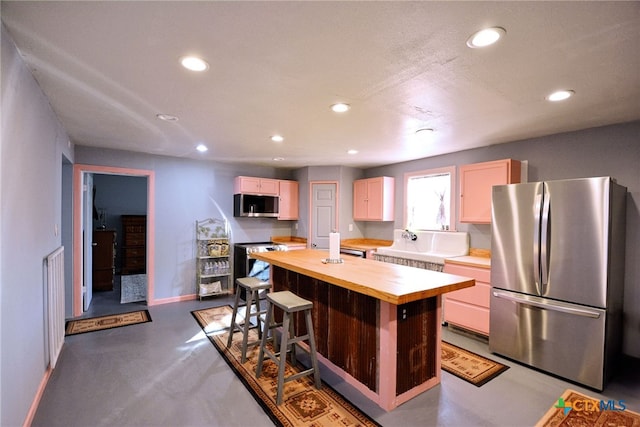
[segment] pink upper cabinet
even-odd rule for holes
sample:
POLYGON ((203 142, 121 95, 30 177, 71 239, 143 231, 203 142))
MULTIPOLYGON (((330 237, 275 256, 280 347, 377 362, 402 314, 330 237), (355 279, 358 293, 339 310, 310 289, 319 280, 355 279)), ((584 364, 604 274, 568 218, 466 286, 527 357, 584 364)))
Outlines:
POLYGON ((519 183, 521 174, 521 162, 516 160, 508 159, 466 165, 460 166, 460 222, 465 223, 482 223, 489 224, 491 221, 491 208, 492 186, 497 185, 519 183))
POLYGON ((354 199, 353 208, 353 219, 364 221, 390 221, 394 220, 394 188, 395 182, 393 177, 377 177, 354 181, 353 194, 354 199))

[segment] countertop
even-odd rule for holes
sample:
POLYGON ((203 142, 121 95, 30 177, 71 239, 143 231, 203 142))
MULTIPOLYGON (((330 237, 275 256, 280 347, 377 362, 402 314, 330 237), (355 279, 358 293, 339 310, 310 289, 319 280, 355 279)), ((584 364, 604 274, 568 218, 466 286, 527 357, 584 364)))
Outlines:
POLYGON ((252 257, 283 268, 335 285, 397 305, 420 300, 432 297, 456 290, 474 286, 476 281, 471 278, 376 261, 357 257, 343 257, 343 263, 337 264, 326 264, 321 261, 329 257, 328 251, 305 249, 306 250, 262 252, 252 254, 252 257))
POLYGON ((307 244, 307 239, 305 238, 293 236, 271 236, 271 242, 286 245, 290 249, 297 249, 306 248, 307 244))
POLYGON ((392 240, 369 239, 365 238, 359 238, 357 239, 347 239, 341 240, 341 248, 361 250, 367 251, 377 249, 378 247, 391 246, 393 242, 392 240))
MULTIPOLYGON (((341 248, 361 250, 365 251, 374 250, 380 247, 389 246, 394 242, 391 240, 370 239, 364 238, 358 238, 356 239, 347 239, 341 240, 341 248)), ((288 236, 272 236, 270 240, 274 243, 282 244, 287 246, 291 249, 295 249, 306 248, 307 244, 307 238, 288 236)))
POLYGON ((491 268, 491 258, 482 256, 460 256, 458 257, 446 258, 445 261, 446 264, 455 264, 473 267, 487 268, 491 268))

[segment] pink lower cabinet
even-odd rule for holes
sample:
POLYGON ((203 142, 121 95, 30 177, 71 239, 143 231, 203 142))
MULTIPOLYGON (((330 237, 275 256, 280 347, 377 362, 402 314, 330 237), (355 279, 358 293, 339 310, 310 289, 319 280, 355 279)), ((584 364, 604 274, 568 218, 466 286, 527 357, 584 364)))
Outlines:
POLYGON ((490 299, 490 266, 489 259, 481 259, 476 263, 469 257, 459 257, 465 260, 449 259, 445 261, 444 272, 475 279, 476 286, 444 294, 444 321, 459 327, 488 336, 490 319, 489 311, 490 299))

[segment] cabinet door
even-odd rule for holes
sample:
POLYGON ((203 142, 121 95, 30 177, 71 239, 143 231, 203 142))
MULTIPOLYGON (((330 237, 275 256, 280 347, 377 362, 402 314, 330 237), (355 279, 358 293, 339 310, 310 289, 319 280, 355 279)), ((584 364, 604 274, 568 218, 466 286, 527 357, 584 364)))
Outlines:
POLYGON ((368 220, 367 197, 367 180, 354 180, 353 195, 354 204, 353 207, 353 214, 354 220, 368 220))
POLYGON ((446 294, 444 300, 444 321, 487 335, 489 334, 490 312, 490 293, 491 289, 490 280, 490 269, 445 263, 444 272, 446 273, 469 277, 475 279, 476 283, 474 287, 454 291, 446 294))
POLYGON ((258 194, 260 191, 260 178, 246 177, 236 177, 235 193, 247 193, 258 194))
POLYGON ((467 223, 483 223, 488 224, 491 220, 491 195, 493 186, 520 182, 520 162, 509 159, 494 161, 460 166, 460 222, 467 223))
POLYGON ((241 193, 248 194, 275 195, 278 195, 279 191, 279 180, 263 178, 240 176, 242 177, 236 177, 234 184, 234 193, 237 194, 241 193))
POLYGON ((378 177, 354 181, 354 203, 353 214, 354 220, 383 221, 392 221, 394 217, 394 178, 390 177, 378 177))
POLYGON ((383 208, 384 187, 382 178, 374 178, 367 180, 367 219, 382 220, 383 208))
POLYGON ((279 195, 279 180, 271 179, 260 179, 260 194, 267 195, 279 195))
POLYGON ((280 180, 279 185, 279 213, 278 220, 297 220, 299 216, 299 207, 298 184, 296 181, 280 180))

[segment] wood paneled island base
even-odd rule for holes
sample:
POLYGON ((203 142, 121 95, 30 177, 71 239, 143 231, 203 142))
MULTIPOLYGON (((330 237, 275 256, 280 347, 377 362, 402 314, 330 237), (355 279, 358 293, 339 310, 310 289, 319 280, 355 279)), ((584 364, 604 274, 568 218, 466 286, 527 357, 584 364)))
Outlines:
MULTIPOLYGON (((313 321, 319 358, 322 363, 385 410, 389 411, 440 382, 440 344, 441 294, 475 285, 474 279, 354 257, 346 257, 341 264, 322 263, 329 255, 327 251, 312 250, 254 253, 252 257, 270 263, 274 290, 290 290, 303 298, 313 301, 313 321)), ((296 325, 305 334, 303 318, 296 318, 296 325)))

